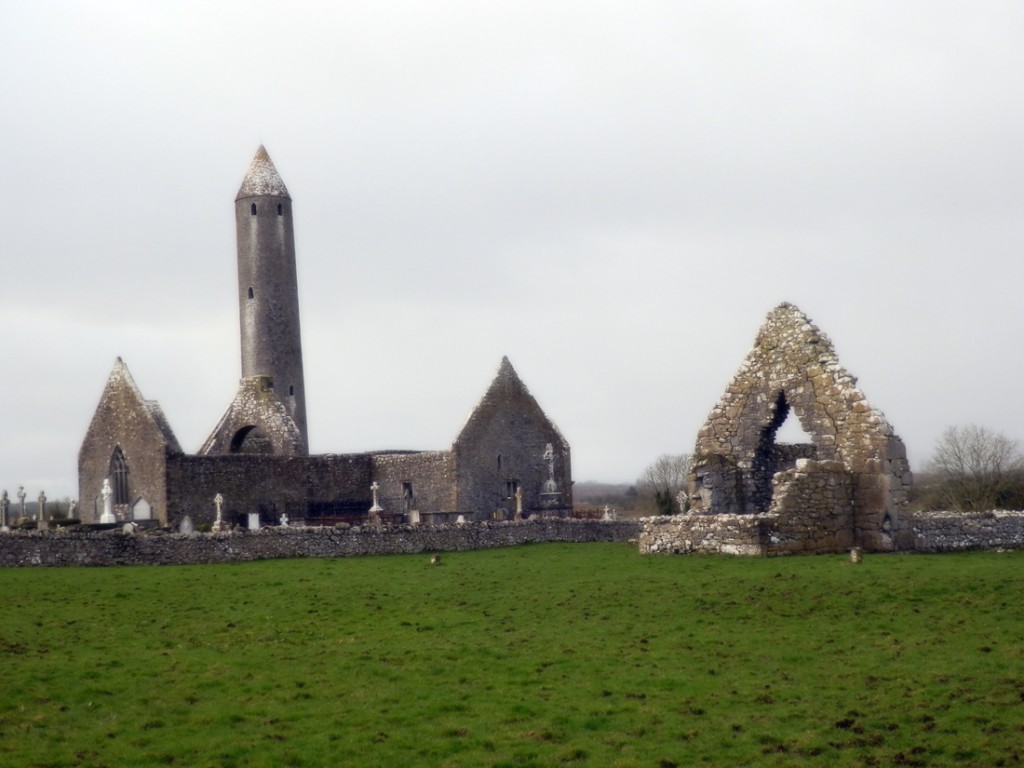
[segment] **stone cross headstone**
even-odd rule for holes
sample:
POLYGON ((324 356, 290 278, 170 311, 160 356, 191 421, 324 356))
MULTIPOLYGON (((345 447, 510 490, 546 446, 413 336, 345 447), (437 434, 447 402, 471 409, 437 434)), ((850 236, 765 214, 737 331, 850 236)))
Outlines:
POLYGON ((222 517, 222 505, 225 498, 218 492, 213 499, 215 506, 216 516, 212 529, 215 533, 223 530, 225 526, 222 517))
POLYGON ((282 513, 280 520, 280 527, 289 527, 289 519, 286 513, 282 513))
POLYGON ((68 516, 69 519, 75 519, 77 512, 77 501, 72 498, 69 503, 68 516))
POLYGON ((379 505, 377 493, 380 487, 378 483, 374 481, 371 486, 371 489, 373 497, 373 503, 371 508, 369 511, 369 522, 374 525, 379 525, 381 522, 380 513, 384 511, 382 507, 379 505))
POLYGON ((102 485, 101 494, 103 502, 103 511, 99 522, 102 524, 108 524, 115 523, 116 519, 113 513, 112 506, 112 490, 110 484, 109 479, 105 478, 102 485))
POLYGON ((45 515, 47 498, 44 491, 41 491, 37 499, 38 509, 38 517, 37 528, 41 530, 45 527, 45 515))
POLYGON ((6 532, 10 530, 7 517, 9 505, 9 499, 7 490, 4 490, 0 499, 0 531, 6 532))
POLYGON ((515 520, 522 520, 522 513, 523 509, 522 504, 522 493, 521 488, 517 487, 515 494, 515 500, 516 504, 515 509, 515 520))
POLYGON ((16 495, 19 500, 20 512, 20 517, 23 521, 26 515, 25 508, 25 499, 27 495, 24 490, 24 486, 19 486, 18 490, 16 495))

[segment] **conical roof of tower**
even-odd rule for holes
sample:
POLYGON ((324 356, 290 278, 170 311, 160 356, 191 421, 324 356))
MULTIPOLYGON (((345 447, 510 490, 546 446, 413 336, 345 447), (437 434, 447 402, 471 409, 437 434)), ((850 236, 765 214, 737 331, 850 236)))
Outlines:
POLYGON ((260 145, 254 157, 237 195, 235 200, 257 196, 274 196, 290 198, 287 188, 263 145, 260 145))

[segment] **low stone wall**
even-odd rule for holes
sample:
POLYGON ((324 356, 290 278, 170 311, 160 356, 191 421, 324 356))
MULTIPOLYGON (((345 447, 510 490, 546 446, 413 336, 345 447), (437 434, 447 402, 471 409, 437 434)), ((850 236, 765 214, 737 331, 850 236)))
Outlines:
POLYGON ((770 522, 768 515, 733 514, 701 515, 693 514, 645 518, 640 521, 642 527, 638 537, 638 545, 640 554, 687 554, 696 552, 741 555, 767 555, 766 547, 770 522))
POLYGON ((94 531, 73 528, 54 531, 16 531, 0 534, 0 566, 44 566, 175 565, 221 563, 281 558, 326 557, 470 550, 512 546, 529 543, 558 542, 576 543, 628 541, 639 536, 638 521, 596 521, 548 519, 519 522, 486 522, 439 526, 349 527, 330 528, 310 527, 269 527, 253 532, 175 534, 154 532, 128 534, 120 531, 94 531))
POLYGON ((915 550, 931 552, 1002 548, 1011 549, 1024 548, 1024 511, 988 511, 973 513, 939 512, 917 512, 909 516, 913 534, 915 550))
MULTIPOLYGON (((795 525, 801 518, 792 509, 783 513, 699 515, 695 514, 647 518, 640 521, 639 550, 641 554, 686 554, 695 552, 763 556, 803 553, 841 552, 847 540, 838 538, 832 521, 826 518, 820 531, 795 525)), ((913 536, 910 551, 939 552, 979 549, 1024 549, 1024 511, 990 511, 974 513, 937 512, 908 513, 907 517, 913 536)))

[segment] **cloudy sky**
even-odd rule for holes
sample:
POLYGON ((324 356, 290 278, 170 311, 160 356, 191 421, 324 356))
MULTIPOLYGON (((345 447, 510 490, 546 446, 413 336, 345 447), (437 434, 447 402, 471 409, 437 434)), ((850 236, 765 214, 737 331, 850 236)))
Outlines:
POLYGON ((691 450, 697 430, 748 350, 765 313, 782 301, 793 301, 833 338, 841 360, 905 440, 915 467, 924 463, 944 426, 975 422, 1024 439, 1021 402, 1024 263, 1024 5, 1016 0, 807 2, 528 0, 479 2, 41 2, 0 4, 0 203, 4 232, 0 294, 0 488, 77 497, 77 451, 115 358, 122 355, 146 398, 159 400, 185 450, 196 451, 232 398, 239 374, 233 200, 255 150, 264 143, 294 198, 311 450, 319 452, 448 447, 506 355, 572 445, 576 480, 632 481, 656 455, 691 450))

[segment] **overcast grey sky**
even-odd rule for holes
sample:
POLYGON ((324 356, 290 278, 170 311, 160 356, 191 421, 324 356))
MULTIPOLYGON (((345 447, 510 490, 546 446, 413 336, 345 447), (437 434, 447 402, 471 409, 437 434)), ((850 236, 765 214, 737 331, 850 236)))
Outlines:
POLYGON ((765 314, 781 301, 793 301, 834 340, 840 359, 904 439, 918 469, 945 425, 976 422, 1024 439, 1024 411, 1020 408, 1024 223, 1024 6, 1020 1, 786 2, 523 2, 41 2, 0 4, 0 203, 4 224, 0 317, 4 374, 0 382, 0 488, 77 496, 77 451, 116 355, 123 356, 145 397, 159 401, 185 450, 196 451, 234 395, 239 374, 233 200, 253 154, 264 143, 294 198, 311 451, 344 452, 389 448, 446 449, 506 355, 571 444, 576 480, 632 481, 657 454, 690 451, 698 429, 745 355, 765 314))

